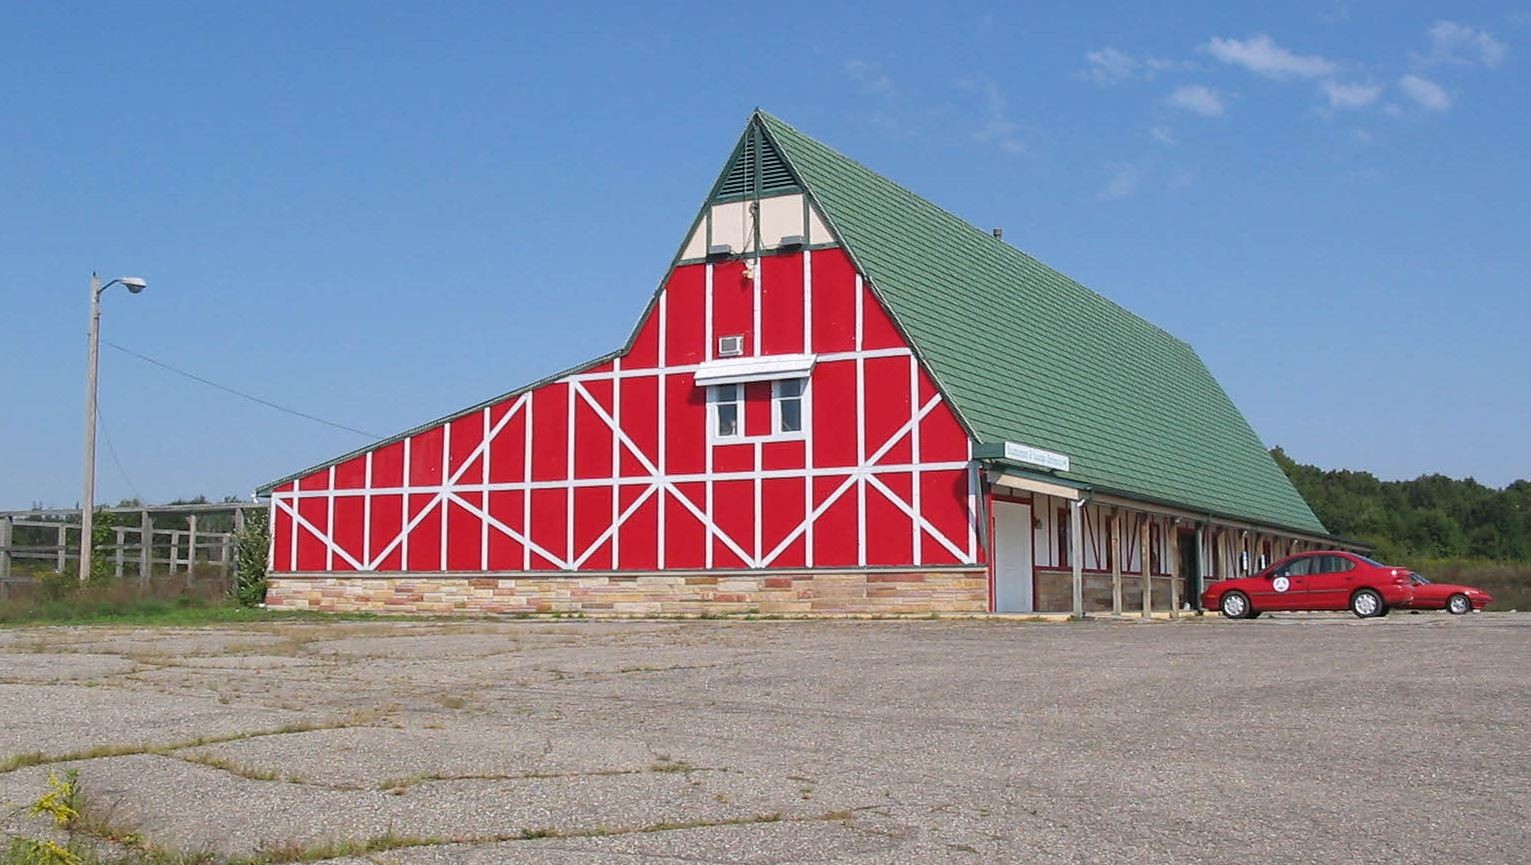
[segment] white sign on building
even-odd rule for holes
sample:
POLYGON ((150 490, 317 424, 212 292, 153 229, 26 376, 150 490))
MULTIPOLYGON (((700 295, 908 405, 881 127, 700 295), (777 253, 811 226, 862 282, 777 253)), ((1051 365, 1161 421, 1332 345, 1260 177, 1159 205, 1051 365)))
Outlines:
POLYGON ((1070 471, 1070 458, 1065 455, 1014 442, 1006 442, 1004 448, 1005 458, 1013 461, 1026 463, 1060 471, 1070 471))

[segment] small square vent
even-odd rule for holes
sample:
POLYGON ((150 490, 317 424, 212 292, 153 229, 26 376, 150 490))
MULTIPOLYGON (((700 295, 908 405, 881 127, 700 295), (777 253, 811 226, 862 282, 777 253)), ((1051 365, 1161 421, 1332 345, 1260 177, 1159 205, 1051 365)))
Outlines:
POLYGON ((730 335, 719 337, 717 347, 717 355, 720 357, 734 357, 741 356, 743 352, 743 335, 730 335))

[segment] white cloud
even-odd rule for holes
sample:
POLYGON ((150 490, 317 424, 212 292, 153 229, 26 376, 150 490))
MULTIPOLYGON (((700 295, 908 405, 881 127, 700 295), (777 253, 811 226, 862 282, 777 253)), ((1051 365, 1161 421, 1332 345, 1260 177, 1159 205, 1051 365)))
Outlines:
POLYGON ((1433 111, 1444 111, 1450 108, 1452 101, 1450 94, 1438 84, 1430 80, 1414 74, 1406 74, 1399 79, 1399 85, 1405 94, 1423 108, 1433 111))
POLYGON ((1222 98, 1218 92, 1206 86, 1197 84, 1181 86, 1171 93, 1166 101, 1170 106, 1189 111, 1205 117, 1217 117, 1225 114, 1225 107, 1222 98))
POLYGON ((1132 78, 1137 72, 1141 65, 1137 59, 1113 47, 1087 52, 1085 56, 1088 66, 1083 75, 1096 83, 1109 84, 1132 78))
POLYGON ((1301 78, 1316 78, 1332 74, 1338 67, 1334 62, 1317 55, 1297 55, 1277 45, 1268 35, 1258 34, 1246 40, 1214 37, 1203 47, 1214 57, 1224 63, 1241 66, 1259 75, 1278 80, 1301 78))
POLYGON ((1174 146, 1179 143, 1172 130, 1163 126, 1155 126, 1149 130, 1149 134, 1152 140, 1166 146, 1174 146))
POLYGON ((1099 84, 1108 85, 1137 78, 1151 79, 1157 73, 1166 69, 1176 68, 1184 65, 1174 61, 1146 56, 1138 57, 1112 47, 1087 52, 1085 56, 1087 66, 1080 76, 1099 84))
POLYGON ((893 83, 890 77, 883 73, 876 64, 857 59, 846 60, 843 65, 846 72, 852 79, 859 83, 865 92, 887 95, 893 93, 893 83))
POLYGON ((1130 163, 1114 163, 1108 166, 1112 173, 1111 177, 1104 188, 1097 194, 1097 198, 1104 200, 1111 200, 1129 197, 1136 193, 1142 178, 1141 171, 1134 165, 1130 163))
POLYGON ((1357 128, 1351 130, 1349 134, 1350 140, 1357 145, 1368 146, 1374 143, 1375 139, 1372 133, 1364 129, 1357 128))
POLYGON ((1344 83, 1330 80, 1322 83, 1319 88, 1328 101, 1329 110, 1363 108, 1375 102, 1381 96, 1382 86, 1370 83, 1344 83))
POLYGON ((1504 59, 1508 47, 1486 31, 1454 22, 1442 20, 1435 23, 1427 31, 1430 41, 1430 51, 1425 55, 1416 55, 1416 60, 1427 65, 1447 63, 1471 65, 1480 64, 1489 67, 1497 66, 1504 59))
POLYGON ((1319 13, 1319 19, 1326 24, 1337 24, 1347 22, 1350 17, 1350 11, 1347 3, 1342 0, 1336 0, 1336 2, 1331 2, 1326 10, 1319 13))
POLYGON ((1021 125, 1009 118, 1006 98, 996 83, 988 78, 975 78, 959 82, 959 86, 979 91, 985 102, 985 119, 973 138, 981 143, 992 144, 1007 153, 1018 156, 1027 152, 1026 144, 1020 135, 1021 125))

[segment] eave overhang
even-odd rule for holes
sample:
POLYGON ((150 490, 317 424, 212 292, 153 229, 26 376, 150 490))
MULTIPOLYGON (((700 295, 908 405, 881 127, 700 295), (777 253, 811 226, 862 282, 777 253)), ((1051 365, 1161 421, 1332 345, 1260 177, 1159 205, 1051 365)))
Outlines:
POLYGON ((987 469, 987 478, 991 484, 1019 491, 1048 495, 1071 501, 1087 501, 1097 505, 1150 512, 1184 520, 1238 530, 1274 533, 1351 550, 1371 550, 1371 545, 1354 540, 1250 518, 1245 516, 1212 511, 1183 503, 1087 483, 1056 472, 1040 471, 1001 457, 984 457, 985 446, 981 445, 975 449, 975 456, 987 469))

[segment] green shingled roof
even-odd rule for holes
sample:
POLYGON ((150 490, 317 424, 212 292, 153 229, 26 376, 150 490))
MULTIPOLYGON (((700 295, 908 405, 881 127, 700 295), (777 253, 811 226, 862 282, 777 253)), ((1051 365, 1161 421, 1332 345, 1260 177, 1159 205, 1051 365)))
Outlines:
POLYGON ((1327 531, 1266 450, 1261 441, 1189 345, 1066 276, 765 113, 753 117, 789 163, 866 278, 886 304, 973 435, 982 443, 1014 441, 1070 455, 1071 470, 1058 476, 1102 489, 1273 526, 1323 534, 1327 531))

